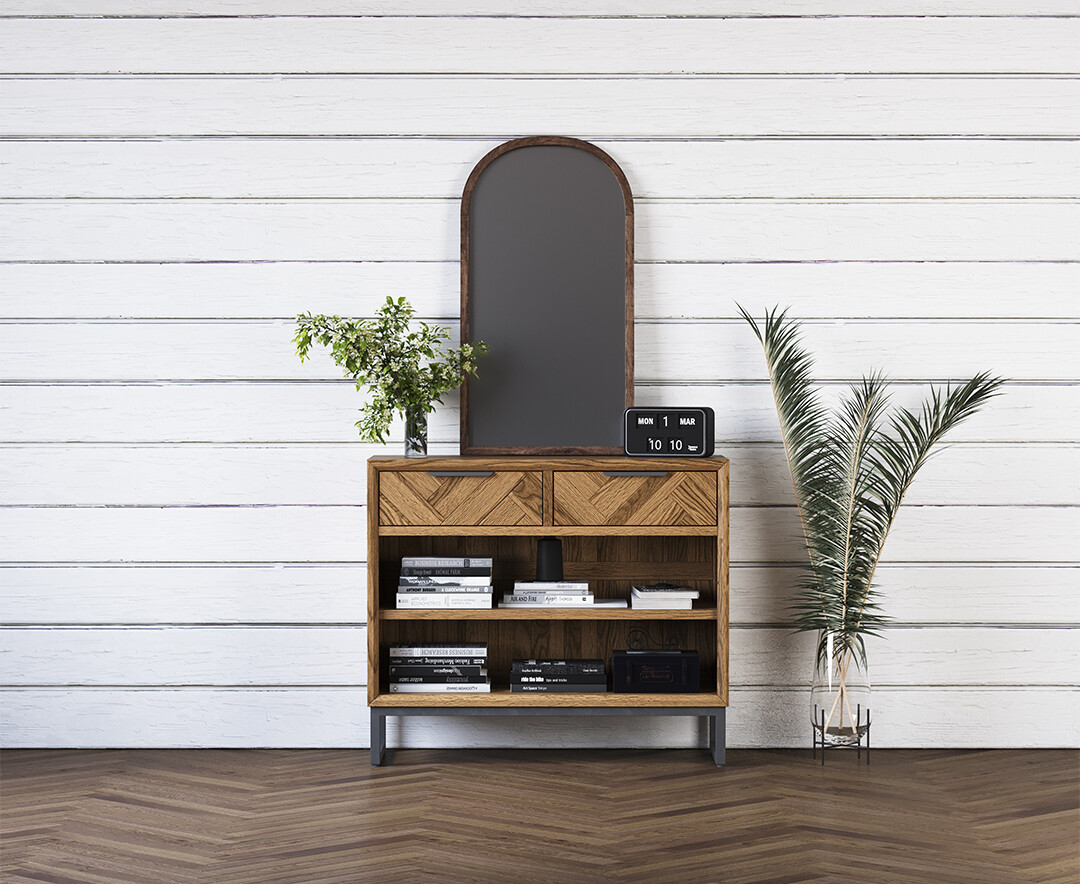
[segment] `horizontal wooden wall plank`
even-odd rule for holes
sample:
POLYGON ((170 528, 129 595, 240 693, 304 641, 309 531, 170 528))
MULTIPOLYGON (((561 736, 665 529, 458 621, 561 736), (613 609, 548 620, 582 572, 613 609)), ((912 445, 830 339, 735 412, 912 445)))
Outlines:
MULTIPOLYGON (((365 627, 164 626, 160 627, 7 627, 0 630, 0 645, 5 649, 4 683, 8 686, 161 686, 165 685, 230 686, 362 685, 366 676, 365 627)), ((866 642, 873 685, 1073 686, 1080 655, 1071 630, 981 627, 893 628, 866 642)), ((815 636, 805 633, 794 635, 787 630, 733 627, 731 631, 731 685, 780 687, 809 682, 812 670, 815 636)))
POLYGON ((4 685, 51 684, 115 686, 208 685, 362 685, 366 677, 366 626, 259 627, 200 626, 0 628, 0 641, 5 659, 3 677, 4 685))
MULTIPOLYGON (((416 198, 459 198, 472 167, 500 141, 457 139, 255 139, 240 138, 142 141, 10 141, 2 145, 5 167, 0 193, 7 198, 416 198)), ((795 198, 1019 198, 1080 196, 1080 141, 823 139, 721 140, 709 141, 602 141, 597 143, 622 166, 636 199, 795 198)))
POLYGON ((4 595, 3 622, 9 625, 28 624, 186 624, 229 623, 358 624, 366 622, 366 570, 363 565, 170 565, 0 567, 0 585, 4 595))
MULTIPOLYGON (((6 540, 0 561, 25 563, 128 562, 297 562, 344 563, 365 561, 366 508, 361 506, 303 506, 229 507, 201 506, 197 507, 38 507, 0 508, 0 528, 6 540)), ((890 562, 1021 563, 1077 563, 1080 550, 1069 539, 1080 535, 1080 507, 1015 507, 907 506, 898 518, 884 555, 890 562)), ((736 507, 731 514, 731 562, 779 564, 802 561, 803 549, 797 513, 791 507, 736 507)))
MULTIPOLYGON (((929 507, 907 507, 899 514, 884 551, 883 560, 895 562, 943 562, 988 563, 995 562, 1074 563, 1080 560, 1080 547, 1068 538, 1080 537, 1080 507, 978 507, 933 506, 929 507)), ((731 562, 800 562, 804 554, 802 529, 794 508, 750 507, 733 509, 731 515, 731 562)))
MULTIPOLYGON (((366 500, 366 458, 384 452, 386 447, 358 443, 263 446, 183 445, 147 446, 86 444, 70 445, 7 445, 0 460, 0 505, 38 506, 159 505, 350 505, 366 500)), ((907 496, 908 504, 997 505, 1068 505, 1074 502, 1074 489, 1080 486, 1080 445, 1013 445, 957 443, 930 460, 907 496)), ((793 505, 790 476, 782 447, 775 443, 754 445, 725 445, 722 454, 731 461, 731 500, 734 505, 793 505)), ((445 444, 430 453, 457 454, 453 444, 445 444)))
MULTIPOLYGON (((0 398, 6 441, 19 443, 300 442, 359 442, 354 423, 363 399, 350 383, 294 383, 0 384, 0 398)), ((954 442, 1076 442, 1080 417, 1080 385, 1013 385, 983 411, 956 429, 949 439, 954 442)), ((780 436, 771 390, 764 382, 720 385, 637 385, 637 406, 710 406, 717 412, 716 435, 721 454, 726 443, 777 442, 780 436)), ((457 444, 460 416, 457 397, 452 394, 432 417, 428 434, 431 443, 457 444)), ((929 390, 925 384, 894 384, 893 403, 917 409, 929 390)), ((400 420, 392 425, 383 454, 401 454, 404 429, 400 420)), ((845 388, 841 385, 824 385, 823 401, 833 405, 845 388)))
POLYGON ((17 555, 19 561, 196 562, 210 564, 226 562, 362 562, 366 554, 366 509, 361 506, 330 506, 322 507, 48 508, 0 508, 0 521, 6 541, 1 555, 17 555))
MULTIPOLYGON (((303 364, 295 354, 293 321, 233 321, 29 323, 0 324, 0 348, 7 356, 0 370, 4 380, 119 381, 189 380, 334 380, 343 376, 326 349, 317 346, 303 364)), ((815 375, 822 380, 849 380, 884 365, 890 376, 901 379, 961 378, 985 369, 1015 381, 1069 381, 1076 375, 1068 356, 1080 350, 1080 322, 810 320, 803 323, 802 336, 806 348, 815 355, 815 375)), ((706 321, 637 321, 635 328, 635 378, 641 383, 761 381, 768 380, 761 345, 743 319, 706 321)), ((460 338, 457 320, 446 324, 453 344, 460 338)), ((488 341, 493 353, 498 353, 499 341, 488 341)), ((754 313, 763 318, 765 308, 754 308, 754 313)))
MULTIPOLYGON (((0 318, 100 318, 253 319, 292 318, 302 310, 350 316, 372 315, 388 295, 406 294, 420 316, 446 323, 460 316, 459 265, 455 262, 186 263, 0 264, 5 291, 0 303, 0 318)), ((640 320, 671 318, 736 318, 736 300, 757 312, 773 304, 791 305, 792 315, 802 318, 1047 318, 1080 319, 1080 263, 951 263, 919 262, 638 263, 635 268, 635 316, 640 320)))
POLYGON ((778 17, 774 18, 442 18, 358 17, 205 19, 193 18, 84 19, 78 20, 23 19, 6 22, 0 44, 5 72, 23 74, 149 73, 214 74, 344 73, 351 74, 623 74, 716 73, 1076 73, 1080 68, 1074 48, 1080 41, 1080 19, 1012 18, 1007 19, 778 17))
MULTIPOLYGON (((1075 566, 993 565, 908 565, 885 562, 878 569, 875 581, 884 613, 899 625, 914 624, 1057 624, 1069 626, 1080 624, 1080 601, 1075 590, 1080 574, 1075 566)), ((738 565, 730 571, 730 616, 733 624, 742 625, 789 623, 790 607, 802 570, 791 566, 769 567, 738 565)))
MULTIPOLYGON (((0 709, 0 727, 6 748, 208 748, 360 748, 369 746, 369 720, 364 687, 309 687, 305 688, 25 688, 4 690, 0 709)), ((873 746, 880 748, 1041 748, 1074 747, 1080 742, 1078 693, 1055 688, 883 687, 874 691, 873 746)), ((632 719, 427 717, 387 720, 388 745, 393 748, 665 748, 705 748, 708 744, 703 722, 692 718, 645 717, 632 719)), ((807 688, 766 689, 733 687, 727 718, 727 741, 730 748, 807 747, 806 707, 807 688)))
MULTIPOLYGON (((3 619, 7 625, 82 624, 296 624, 363 623, 366 618, 366 568, 362 565, 127 565, 11 565, 0 567, 0 586, 4 594, 3 619)), ((1080 623, 1080 603, 1075 590, 1078 577, 1076 566, 996 565, 908 565, 885 562, 876 574, 883 610, 898 625, 926 624, 977 625, 1075 625, 1080 623)), ((737 565, 731 569, 731 622, 738 626, 788 623, 789 607, 801 570, 793 566, 737 565)))
MULTIPOLYGON (((459 257, 460 207, 454 200, 130 201, 7 201, 0 216, 0 261, 343 261, 453 261, 459 257)), ((1074 231, 1080 224, 1080 200, 781 201, 777 200, 689 201, 638 201, 635 210, 635 252, 638 261, 1016 261, 1073 261, 1078 257, 1074 231)))
POLYGON ((760 0, 717 0, 704 12, 699 0, 592 0, 584 10, 580 0, 534 0, 526 6, 515 0, 412 0, 406 6, 399 0, 137 0, 95 0, 86 3, 75 0, 8 0, 4 8, 4 16, 57 16, 61 17, 126 16, 186 16, 287 15, 298 16, 331 15, 335 16, 388 15, 404 17, 423 16, 644 16, 653 17, 665 15, 701 17, 728 16, 824 15, 955 16, 1032 16, 1037 15, 1076 16, 1075 6, 1068 0, 857 0, 774 0, 764 9, 760 0))
POLYGON ((497 138, 543 133, 587 138, 680 138, 738 136, 1076 136, 1080 96, 1080 78, 962 77, 945 81, 938 76, 755 77, 715 79, 707 76, 626 80, 617 78, 364 77, 346 76, 25 78, 8 80, 0 97, 0 136, 41 137, 125 137, 227 135, 455 136, 497 138))

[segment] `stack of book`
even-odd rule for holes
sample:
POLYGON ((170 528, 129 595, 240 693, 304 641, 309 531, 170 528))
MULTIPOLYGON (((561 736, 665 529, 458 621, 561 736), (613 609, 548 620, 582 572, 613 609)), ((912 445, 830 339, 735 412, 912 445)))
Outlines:
POLYGON ((636 609, 670 610, 683 609, 692 609, 693 601, 700 597, 700 592, 689 587, 666 583, 632 585, 631 596, 632 607, 636 609))
POLYGON ((538 659, 519 659, 512 662, 510 681, 510 692, 605 692, 607 688, 607 676, 603 659, 542 660, 538 659))
POLYGON ((606 599, 597 600, 589 588, 588 581, 516 581, 512 593, 504 595, 498 607, 509 608, 619 607, 627 607, 626 600, 606 599))
POLYGON ((389 692, 394 693, 489 693, 491 689, 487 666, 487 643, 458 643, 450 645, 396 644, 389 648, 389 692))
POLYGON ((397 609, 480 608, 491 608, 493 600, 492 577, 492 557, 431 557, 403 557, 396 597, 397 609))

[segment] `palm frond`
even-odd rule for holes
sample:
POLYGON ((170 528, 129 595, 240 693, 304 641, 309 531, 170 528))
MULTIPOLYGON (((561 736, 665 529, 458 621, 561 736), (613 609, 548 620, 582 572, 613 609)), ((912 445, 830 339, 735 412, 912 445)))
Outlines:
POLYGON ((762 344, 781 429, 809 559, 791 607, 795 630, 833 632, 842 650, 865 661, 864 636, 876 634, 886 622, 873 581, 886 540, 911 482, 944 435, 997 394, 1004 381, 983 372, 957 388, 934 389, 917 414, 901 407, 886 417, 888 398, 886 380, 876 372, 853 385, 832 415, 823 405, 811 379, 812 357, 801 345, 798 325, 777 308, 767 312, 762 328, 742 306, 737 307, 762 344))

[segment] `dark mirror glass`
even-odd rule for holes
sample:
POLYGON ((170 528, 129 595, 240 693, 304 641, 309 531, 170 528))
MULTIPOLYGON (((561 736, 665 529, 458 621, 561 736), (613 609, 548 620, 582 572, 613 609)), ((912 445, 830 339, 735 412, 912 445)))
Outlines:
POLYGON ((480 363, 479 379, 471 379, 463 390, 462 454, 622 453, 622 411, 633 402, 633 201, 624 174, 607 154, 592 145, 568 138, 524 138, 499 147, 477 165, 466 187, 462 209, 462 340, 488 342, 489 352, 480 363))

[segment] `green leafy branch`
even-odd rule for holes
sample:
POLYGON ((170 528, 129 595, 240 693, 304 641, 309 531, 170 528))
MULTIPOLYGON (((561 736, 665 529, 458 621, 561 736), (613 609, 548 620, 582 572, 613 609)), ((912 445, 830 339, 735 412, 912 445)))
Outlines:
POLYGON ((383 443, 395 413, 404 416, 407 412, 430 414, 447 392, 458 388, 467 376, 476 376, 478 359, 488 351, 485 343, 463 344, 458 349, 444 349, 450 338, 449 330, 422 322, 410 331, 415 311, 405 298, 388 297, 373 319, 352 319, 307 313, 299 315, 294 340, 299 358, 305 361, 314 342, 330 348, 333 360, 355 384, 358 391, 366 386, 371 398, 361 409, 361 419, 355 423, 364 441, 383 443))

